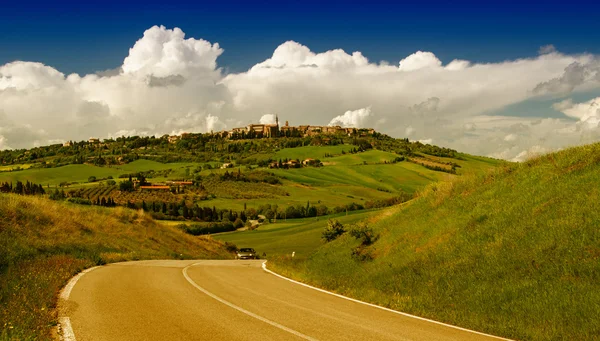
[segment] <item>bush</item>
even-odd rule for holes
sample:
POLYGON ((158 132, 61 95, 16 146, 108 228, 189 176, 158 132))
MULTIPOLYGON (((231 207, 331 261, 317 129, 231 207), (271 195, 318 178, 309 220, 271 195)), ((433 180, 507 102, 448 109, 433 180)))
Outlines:
POLYGON ((340 221, 330 219, 328 222, 327 226, 322 233, 322 238, 325 242, 329 242, 334 240, 341 235, 346 232, 343 225, 339 222, 340 221))
POLYGON ((244 226, 244 222, 239 218, 237 218, 234 222, 233 224, 234 228, 238 229, 239 228, 240 228, 244 226))
POLYGON ((128 181, 124 181, 120 182, 119 187, 120 190, 122 191, 129 192, 133 191, 134 187, 133 183, 134 182, 126 180, 128 181))
POLYGON ((96 180, 97 180, 95 176, 91 176, 88 178, 88 182, 93 183, 91 182, 96 182, 96 180))
POLYGON ((90 200, 88 199, 79 198, 75 197, 71 197, 73 198, 68 198, 67 201, 75 204, 86 205, 90 205, 92 204, 90 200))
POLYGON ((49 198, 49 199, 54 200, 63 200, 67 197, 66 196, 63 190, 59 191, 58 189, 56 189, 50 193, 49 198))
POLYGON ((114 180, 108 180, 107 183, 108 186, 112 186, 116 185, 116 181, 114 180))
POLYGON ((361 245, 367 246, 371 244, 376 241, 377 237, 375 236, 373 231, 371 227, 370 227, 365 223, 358 223, 349 231, 350 235, 355 238, 361 240, 361 245))
POLYGON ((236 252, 238 249, 236 245, 234 243, 230 242, 225 242, 225 247, 227 251, 232 252, 236 252))

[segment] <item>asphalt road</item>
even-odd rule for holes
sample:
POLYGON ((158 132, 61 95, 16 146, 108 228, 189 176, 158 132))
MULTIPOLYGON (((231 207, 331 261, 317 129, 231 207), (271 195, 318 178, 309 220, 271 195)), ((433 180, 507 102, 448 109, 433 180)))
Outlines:
POLYGON ((59 302, 59 315, 69 318, 74 337, 77 341, 92 340, 340 340, 498 340, 487 336, 398 314, 347 300, 296 284, 266 272, 261 267, 262 261, 147 261, 120 263, 100 267, 81 276, 72 289, 68 298, 59 302))

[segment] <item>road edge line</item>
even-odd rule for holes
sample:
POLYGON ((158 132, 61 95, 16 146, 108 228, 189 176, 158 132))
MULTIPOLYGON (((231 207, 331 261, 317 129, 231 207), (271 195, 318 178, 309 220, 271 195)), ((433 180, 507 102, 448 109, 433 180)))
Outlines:
MULTIPOLYGON (((76 338, 70 322, 70 318, 67 316, 58 316, 58 324, 59 338, 64 341, 76 341, 76 338)), ((73 276, 61 290, 59 294, 59 301, 62 300, 66 301, 69 299, 71 292, 75 285, 81 277, 87 273, 93 271, 101 266, 94 266, 94 267, 86 269, 73 276)), ((60 301, 57 309, 60 313, 61 307, 60 301)))
POLYGON ((100 266, 97 266, 83 270, 70 279, 68 283, 63 288, 60 293, 59 298, 66 300, 68 300, 70 296, 72 290, 75 285, 80 278, 85 274, 92 271, 100 266))
POLYGON ((274 272, 274 271, 268 269, 266 266, 267 261, 263 261, 262 266, 263 270, 269 273, 278 277, 314 290, 331 295, 354 302, 380 309, 407 317, 413 318, 424 321, 460 330, 469 332, 480 335, 498 339, 506 341, 516 341, 514 340, 480 332, 433 320, 406 313, 381 306, 374 304, 362 301, 329 291, 316 287, 297 281, 274 272))
POLYGON ((318 341, 318 340, 309 336, 270 320, 266 318, 251 312, 232 303, 226 300, 221 298, 205 289, 192 280, 187 273, 188 268, 189 268, 202 263, 198 262, 187 266, 182 270, 184 277, 190 284, 203 293, 212 298, 224 304, 249 316, 259 320, 284 331, 288 332, 301 338, 306 340, 313 341, 318 341))

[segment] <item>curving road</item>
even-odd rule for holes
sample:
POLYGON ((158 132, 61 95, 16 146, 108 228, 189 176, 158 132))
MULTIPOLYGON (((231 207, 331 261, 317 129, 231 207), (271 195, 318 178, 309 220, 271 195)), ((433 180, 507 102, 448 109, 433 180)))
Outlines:
POLYGON ((262 261, 140 261, 114 264, 97 268, 82 275, 70 291, 63 295, 59 308, 62 323, 71 325, 72 331, 66 326, 64 333, 67 340, 263 340, 499 340, 497 338, 379 309, 321 292, 278 277, 261 269, 262 261))

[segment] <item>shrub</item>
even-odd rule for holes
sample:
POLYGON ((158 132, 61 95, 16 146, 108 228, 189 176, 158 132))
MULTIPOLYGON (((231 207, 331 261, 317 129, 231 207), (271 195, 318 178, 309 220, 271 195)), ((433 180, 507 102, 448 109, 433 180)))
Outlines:
POLYGON ((50 193, 49 198, 52 200, 64 200, 66 197, 64 191, 60 191, 57 189, 54 190, 54 191, 50 193))
POLYGON ((234 222, 233 224, 234 228, 238 229, 239 228, 240 228, 244 226, 244 222, 239 218, 237 218, 234 222))
POLYGON ((234 243, 230 242, 225 242, 225 247, 227 251, 232 252, 236 252, 238 249, 236 245, 234 243))
POLYGON ((343 225, 339 222, 340 221, 330 219, 328 222, 327 226, 322 233, 322 238, 325 242, 329 242, 334 240, 341 235, 346 232, 343 225))
POLYGON ((91 182, 96 182, 97 178, 95 176, 91 176, 88 178, 88 182, 93 183, 91 182))
POLYGON ((68 198, 67 201, 75 204, 86 205, 90 205, 92 204, 90 200, 88 199, 79 198, 75 197, 71 197, 73 198, 68 198))
POLYGON ((374 233, 371 227, 370 227, 365 223, 359 223, 353 226, 350 231, 350 235, 355 238, 361 240, 361 245, 367 246, 371 244, 376 241, 377 237, 374 233))
POLYGON ((120 182, 119 187, 120 190, 122 191, 129 192, 133 191, 134 187, 133 183, 134 182, 126 180, 128 181, 124 181, 120 182))
POLYGON ((116 185, 116 181, 114 180, 108 180, 107 183, 108 186, 112 186, 116 185))

